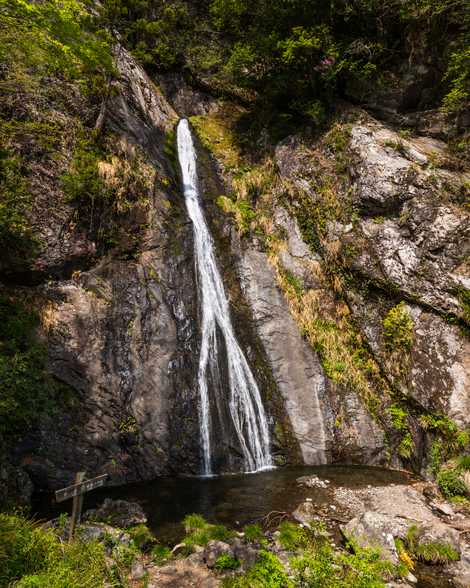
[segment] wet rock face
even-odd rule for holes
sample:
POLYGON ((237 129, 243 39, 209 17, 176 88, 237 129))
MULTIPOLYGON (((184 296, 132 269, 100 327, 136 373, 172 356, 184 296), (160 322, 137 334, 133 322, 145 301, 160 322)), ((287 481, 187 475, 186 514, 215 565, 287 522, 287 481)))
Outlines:
POLYGON ((49 366, 54 375, 70 387, 71 404, 65 413, 43 422, 34 439, 24 439, 15 450, 14 460, 25 468, 38 488, 56 488, 71 481, 75 471, 84 470, 90 475, 109 472, 111 483, 150 478, 173 471, 196 473, 199 469, 199 436, 197 422, 197 392, 193 380, 195 351, 197 347, 191 227, 187 224, 184 208, 177 189, 178 179, 164 153, 165 133, 172 129, 177 116, 142 70, 125 51, 121 50, 116 57, 120 74, 113 97, 107 107, 106 124, 114 133, 141 148, 155 174, 155 184, 149 199, 145 229, 141 233, 137 249, 128 255, 113 253, 102 259, 96 259, 88 271, 76 271, 71 278, 49 283, 38 288, 39 297, 48 301, 43 321, 44 337, 49 349, 49 366))
MULTIPOLYGON (((341 389, 326 377, 318 356, 301 334, 298 326, 290 313, 288 303, 278 285, 275 272, 265 252, 256 247, 256 243, 246 243, 242 245, 236 240, 234 246, 239 252, 238 270, 244 294, 252 309, 255 328, 264 346, 273 376, 284 401, 284 407, 300 446, 303 463, 313 465, 336 462, 380 464, 384 458, 385 446, 383 432, 371 417, 364 405, 353 391, 341 389), (346 426, 338 428, 334 423, 339 419, 346 426)), ((319 288, 308 263, 316 262, 317 258, 302 239, 296 221, 283 209, 278 209, 275 218, 284 230, 288 245, 281 255, 282 266, 300 279, 306 287, 319 288)))
POLYGON ((264 252, 248 249, 243 252, 240 262, 239 268, 243 291, 253 310, 254 323, 267 354, 273 374, 280 392, 295 435, 299 442, 303 461, 307 464, 319 464, 327 462, 327 442, 320 402, 325 390, 325 378, 318 359, 300 335, 294 320, 290 315, 285 299, 277 287, 274 272, 264 252))
MULTIPOLYGON (((326 220, 326 230, 320 249, 320 257, 328 265, 328 249, 339 251, 341 268, 351 277, 343 292, 355 324, 364 337, 387 381, 424 411, 447 415, 463 428, 468 426, 469 403, 468 386, 470 375, 468 333, 457 325, 469 320, 463 296, 469 289, 470 216, 463 203, 468 192, 468 177, 450 157, 443 142, 427 136, 412 137, 395 131, 365 114, 358 113, 343 130, 346 148, 331 147, 331 142, 313 141, 299 137, 290 137, 277 146, 275 154, 279 172, 307 195, 313 205, 319 200, 318 187, 322 185, 321 166, 331 175, 331 170, 323 161, 336 161, 347 174, 343 178, 346 188, 337 189, 342 221, 326 220), (402 348, 387 336, 384 324, 388 315, 401 300, 405 305, 403 309, 410 321, 410 345, 402 348)), ((342 392, 333 388, 329 403, 333 413, 347 418, 364 408, 353 391, 342 392)), ((354 439, 336 439, 332 460, 350 460, 367 452, 366 447, 354 447, 354 439)), ((301 280, 303 272, 284 254, 282 265, 301 280)), ((356 418, 349 431, 368 421, 356 418)), ((377 439, 373 424, 368 433, 371 439, 377 439)), ((321 295, 327 305, 328 295, 321 295)), ((377 452, 370 446, 370 456, 377 452)), ((363 429, 359 437, 367 435, 363 429)))

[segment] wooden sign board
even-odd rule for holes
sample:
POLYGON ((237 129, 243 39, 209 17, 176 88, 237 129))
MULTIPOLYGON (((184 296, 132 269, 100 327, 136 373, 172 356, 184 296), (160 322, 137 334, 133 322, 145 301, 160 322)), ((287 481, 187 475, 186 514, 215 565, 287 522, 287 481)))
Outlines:
POLYGON ((61 502, 68 499, 81 495, 96 488, 103 486, 109 474, 104 474, 94 478, 86 480, 56 491, 55 496, 57 502, 61 502))

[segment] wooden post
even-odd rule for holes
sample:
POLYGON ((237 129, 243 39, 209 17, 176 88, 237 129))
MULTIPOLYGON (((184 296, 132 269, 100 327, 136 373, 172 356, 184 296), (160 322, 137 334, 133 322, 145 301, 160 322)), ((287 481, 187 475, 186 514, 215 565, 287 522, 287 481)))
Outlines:
MULTIPOLYGON (((81 516, 81 512, 83 504, 83 494, 73 496, 73 503, 72 512, 69 530, 69 542, 72 541, 75 528, 80 521, 81 516)), ((79 484, 84 481, 85 476, 85 472, 77 472, 75 479, 75 484, 79 484)))
POLYGON ((104 485, 107 478, 108 478, 108 474, 103 474, 89 480, 85 480, 85 472, 78 472, 75 477, 75 482, 73 485, 60 489, 55 492, 56 501, 61 502, 68 499, 73 498, 73 505, 69 531, 69 541, 71 541, 76 527, 80 523, 83 504, 83 495, 87 492, 104 485))

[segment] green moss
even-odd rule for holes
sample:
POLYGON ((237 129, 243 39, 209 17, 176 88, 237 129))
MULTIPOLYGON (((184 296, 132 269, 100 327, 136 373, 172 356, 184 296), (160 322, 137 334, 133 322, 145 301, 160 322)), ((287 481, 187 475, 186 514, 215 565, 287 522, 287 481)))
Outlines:
POLYGON ((190 122, 194 129, 202 144, 209 152, 214 154, 227 171, 239 170, 243 167, 238 148, 236 138, 232 129, 233 123, 239 114, 235 112, 228 111, 222 115, 206 115, 189 117, 190 122))
POLYGON ((164 153, 170 162, 175 173, 179 168, 178 163, 178 158, 176 140, 176 133, 173 128, 166 133, 164 147, 164 153))
POLYGON ((214 566, 216 570, 221 571, 230 570, 234 570, 240 567, 241 563, 238 559, 228 554, 221 554, 216 560, 214 566))
POLYGON ((388 312, 383 321, 383 330, 386 347, 391 351, 400 350, 404 351, 408 353, 413 345, 414 335, 414 324, 407 309, 404 301, 402 301, 388 312))

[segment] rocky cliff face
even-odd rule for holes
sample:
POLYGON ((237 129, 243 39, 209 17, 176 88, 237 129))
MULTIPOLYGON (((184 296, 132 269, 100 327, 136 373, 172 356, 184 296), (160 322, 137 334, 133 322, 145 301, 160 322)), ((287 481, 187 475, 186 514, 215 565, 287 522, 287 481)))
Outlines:
POLYGON ((95 244, 85 230, 79 231, 71 220, 74 210, 57 188, 52 200, 41 202, 39 224, 43 238, 42 250, 36 263, 46 275, 54 275, 53 268, 60 268, 54 279, 37 287, 32 295, 40 301, 43 337, 49 349, 49 366, 52 373, 73 390, 72 406, 63 414, 45 419, 35 434, 24 439, 14 450, 14 461, 25 468, 38 488, 52 488, 70 481, 75 471, 86 470, 90 474, 107 471, 114 481, 147 478, 171 471, 198 472, 197 393, 192 379, 194 356, 197 345, 195 330, 196 304, 194 284, 191 229, 188 225, 179 191, 177 174, 164 151, 177 116, 159 91, 124 49, 117 51, 119 76, 106 110, 105 128, 116 143, 124 145, 126 161, 148 177, 146 203, 135 226, 127 229, 139 232, 138 245, 97 257, 95 244), (66 222, 64 232, 55 222, 58 203, 66 222), (88 253, 83 271, 77 270, 77 261, 84 251, 88 253), (140 160, 135 157, 136 151, 142 154, 140 160))
MULTIPOLYGON (((425 472, 436 438, 468 429, 468 333, 469 251, 468 176, 439 139, 395 130, 362 111, 347 108, 330 131, 318 137, 307 133, 286 139, 275 148, 275 165, 263 157, 262 137, 255 164, 237 142, 239 112, 222 108, 202 115, 187 100, 182 105, 200 116, 193 119, 197 130, 216 161, 229 197, 220 204, 234 219, 232 249, 236 252, 238 273, 275 380, 280 391, 305 463, 346 462, 402 464, 425 472)), ((187 97, 187 87, 178 93, 187 97)))
MULTIPOLYGON (((469 253, 468 177, 455 165, 438 139, 400 134, 363 112, 347 110, 330 131, 322 136, 298 135, 281 142, 271 154, 275 160, 253 164, 226 141, 224 105, 185 86, 177 76, 161 81, 182 115, 198 115, 196 130, 212 158, 200 146, 201 181, 238 333, 265 395, 278 462, 391 464, 424 469, 431 444, 446 426, 453 433, 470 426, 469 253), (231 195, 228 217, 215 203, 221 192, 231 195), (222 134, 214 141, 204 132, 215 123, 222 134), (235 159, 228 167, 227 148, 235 159)), ((84 469, 90 474, 108 472, 114 482, 148 479, 161 474, 199 472, 200 463, 195 374, 198 345, 198 315, 191 232, 179 188, 172 131, 178 116, 167 100, 125 50, 115 53, 119 75, 105 109, 105 132, 110 134, 119 163, 103 169, 115 179, 126 165, 140 175, 143 200, 122 215, 119 246, 102 251, 89 227, 77 221, 75 210, 56 180, 64 170, 38 166, 31 183, 38 202, 33 218, 43 242, 32 272, 10 273, 18 283, 13 290, 33 300, 42 317, 42 336, 48 347, 50 371, 73 391, 70 407, 60 415, 45 417, 37 430, 23 438, 11 454, 12 461, 26 471, 38 488, 53 488, 70 481, 75 471, 84 469)), ((70 163, 72 147, 65 145, 65 164, 70 163)))

